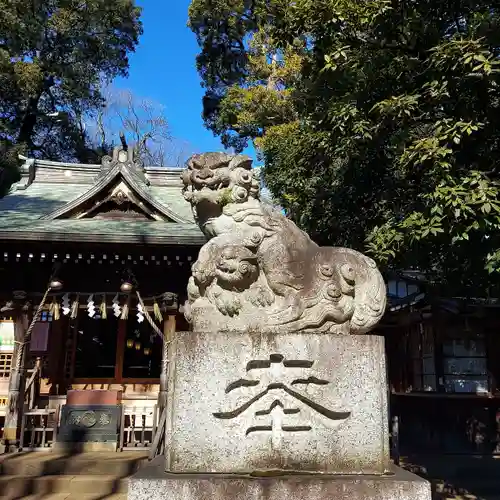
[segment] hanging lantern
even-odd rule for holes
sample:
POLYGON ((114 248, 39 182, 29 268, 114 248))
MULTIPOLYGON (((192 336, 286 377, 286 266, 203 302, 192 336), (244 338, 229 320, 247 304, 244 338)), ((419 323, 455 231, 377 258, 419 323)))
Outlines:
POLYGON ((127 339, 126 346, 130 349, 134 347, 134 340, 132 339, 127 339))
POLYGON ((141 343, 139 342, 135 342, 135 349, 138 351, 142 350, 141 349, 141 343))
POLYGON ((52 289, 50 290, 58 291, 62 289, 63 287, 63 283, 56 277, 55 277, 50 281, 49 286, 52 289))
POLYGON ((120 290, 125 293, 130 293, 133 289, 133 284, 128 280, 124 280, 126 281, 123 281, 120 287, 120 290))
POLYGON ((123 293, 129 293, 134 289, 135 279, 133 274, 131 270, 129 268, 126 272, 126 277, 125 275, 123 279, 121 284, 120 289, 123 293))
POLYGON ((151 353, 151 349, 149 347, 145 347, 147 348, 144 348, 144 355, 149 356, 151 353))

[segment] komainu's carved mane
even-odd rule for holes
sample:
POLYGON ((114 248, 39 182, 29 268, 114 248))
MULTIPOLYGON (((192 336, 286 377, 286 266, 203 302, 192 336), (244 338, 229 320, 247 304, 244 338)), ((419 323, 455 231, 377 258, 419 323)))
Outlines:
POLYGON ((197 221, 208 240, 201 250, 188 285, 188 301, 186 305, 186 316, 193 324, 194 330, 271 331, 293 332, 309 330, 344 333, 364 333, 370 330, 384 314, 386 303, 386 291, 384 282, 373 260, 356 251, 343 248, 320 247, 293 223, 276 210, 260 202, 260 181, 257 170, 252 169, 251 159, 245 156, 220 153, 193 155, 182 175, 185 199, 191 203, 197 221))

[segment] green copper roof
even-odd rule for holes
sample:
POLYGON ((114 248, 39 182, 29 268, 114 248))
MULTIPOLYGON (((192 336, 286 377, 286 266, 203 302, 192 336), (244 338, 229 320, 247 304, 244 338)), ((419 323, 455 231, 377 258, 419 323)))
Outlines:
MULTIPOLYGON (((180 179, 180 169, 156 168, 144 169, 146 182, 137 181, 138 177, 126 164, 114 169, 117 176, 122 176, 132 190, 148 202, 156 211, 172 220, 108 220, 88 218, 65 218, 66 207, 72 207, 79 199, 86 200, 99 195, 99 188, 103 175, 99 179, 100 165, 79 165, 27 160, 22 169, 23 177, 7 196, 0 200, 0 240, 13 240, 95 242, 114 242, 118 243, 192 245, 201 246, 206 240, 194 221, 190 205, 182 196, 182 185, 180 179)), ((113 169, 109 169, 106 177, 109 181, 113 169)))
POLYGON ((0 218, 0 239, 5 240, 59 241, 118 243, 153 244, 188 245, 201 246, 206 241, 196 225, 155 221, 106 221, 93 219, 81 220, 25 220, 16 219, 16 223, 5 221, 0 218))
POLYGON ((62 207, 67 203, 77 198, 88 190, 88 185, 77 185, 54 183, 35 183, 24 190, 15 190, 2 199, 0 199, 0 225, 36 220, 42 216, 52 212, 57 209, 62 207))

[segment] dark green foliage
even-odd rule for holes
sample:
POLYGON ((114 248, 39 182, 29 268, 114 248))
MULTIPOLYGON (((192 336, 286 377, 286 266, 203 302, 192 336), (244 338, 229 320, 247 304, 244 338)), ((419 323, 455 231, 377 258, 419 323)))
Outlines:
POLYGON ((12 144, 7 141, 0 141, 0 199, 7 194, 12 184, 20 180, 20 173, 18 167, 19 162, 18 155, 24 153, 23 148, 12 144))
POLYGON ((102 105, 101 84, 119 75, 126 76, 128 67, 128 54, 135 49, 142 30, 140 19, 140 10, 132 0, 0 0, 0 139, 6 145, 21 145, 27 155, 52 159, 73 159, 84 161, 94 154, 86 145, 87 139, 83 125, 83 118, 88 112, 102 105))
POLYGON ((395 268, 417 267, 453 293, 483 293, 498 283, 500 236, 499 162, 500 152, 500 95, 499 90, 500 2, 460 0, 454 2, 386 0, 192 0, 189 23, 196 34, 202 50, 197 63, 206 88, 205 123, 228 144, 241 149, 249 139, 254 140, 264 158, 266 183, 293 219, 322 244, 346 245, 369 252, 383 265, 395 268))

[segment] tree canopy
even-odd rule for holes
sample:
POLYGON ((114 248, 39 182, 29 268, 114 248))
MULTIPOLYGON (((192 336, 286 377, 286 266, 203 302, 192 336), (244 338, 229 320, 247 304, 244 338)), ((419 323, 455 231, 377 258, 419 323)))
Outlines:
POLYGON ((449 290, 471 293, 497 283, 500 260, 500 209, 499 186, 500 130, 499 57, 500 43, 500 2, 465 0, 442 2, 431 0, 192 0, 188 21, 202 49, 196 61, 206 90, 203 104, 205 124, 228 145, 240 150, 252 139, 265 161, 264 175, 266 183, 288 213, 321 244, 345 245, 370 252, 380 263, 395 268, 419 268, 449 290))
MULTIPOLYGON (((42 156, 48 159, 73 159, 86 162, 90 154, 83 124, 86 113, 102 105, 101 86, 117 76, 126 76, 129 63, 127 55, 135 49, 142 30, 139 7, 131 0, 0 0, 0 139, 2 146, 0 153, 0 165, 3 169, 3 179, 11 182, 14 174, 13 152, 21 150, 32 156, 42 156)), ((8 182, 0 187, 4 192, 8 182)))

